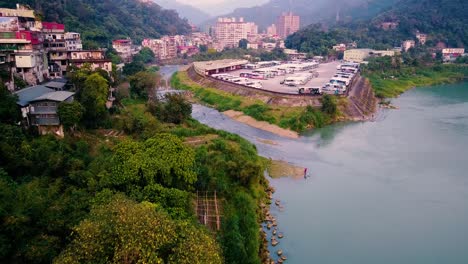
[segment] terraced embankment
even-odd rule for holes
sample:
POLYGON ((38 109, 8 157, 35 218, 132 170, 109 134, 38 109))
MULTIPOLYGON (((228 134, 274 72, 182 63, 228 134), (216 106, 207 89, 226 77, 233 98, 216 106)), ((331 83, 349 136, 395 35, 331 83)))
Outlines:
POLYGON ((369 80, 361 76, 357 76, 355 81, 348 95, 348 103, 344 109, 342 110, 346 115, 349 120, 357 121, 362 120, 367 120, 372 119, 376 110, 377 106, 377 99, 375 95, 369 80))

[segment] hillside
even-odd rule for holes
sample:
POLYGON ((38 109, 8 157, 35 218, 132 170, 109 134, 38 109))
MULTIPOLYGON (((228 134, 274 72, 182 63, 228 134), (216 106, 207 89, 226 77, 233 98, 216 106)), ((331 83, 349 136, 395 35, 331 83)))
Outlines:
POLYGON ((165 34, 187 33, 190 28, 186 21, 180 18, 176 12, 172 10, 165 10, 155 3, 132 0, 74 0, 60 1, 38 0, 19 0, 15 1, 7 0, 0 0, 0 6, 14 8, 16 3, 25 4, 29 5, 37 11, 44 21, 52 21, 64 23, 68 31, 73 31, 82 33, 82 37, 87 47, 93 47, 105 45, 115 38, 130 37, 137 42, 141 41, 144 37, 158 37, 165 34))
POLYGON ((183 4, 173 0, 155 0, 153 1, 165 9, 174 10, 179 13, 179 17, 185 18, 191 23, 198 25, 203 22, 207 20, 210 16, 209 14, 195 7, 188 5, 183 4))
MULTIPOLYGON (((282 13, 289 10, 301 16, 301 26, 304 27, 312 23, 323 22, 329 23, 334 22, 338 10, 340 14, 340 18, 347 21, 358 18, 365 17, 370 17, 384 9, 397 0, 351 0, 347 1, 341 0, 317 0, 312 3, 307 0, 271 0, 265 4, 249 8, 239 8, 231 13, 223 15, 229 17, 243 17, 248 21, 256 22, 262 30, 276 21, 278 16, 282 13), (354 10, 359 10, 359 12, 354 12, 354 10)), ((209 24, 215 21, 210 19, 209 24)))
POLYGON ((468 2, 461 0, 400 0, 392 7, 378 14, 372 18, 353 21, 349 23, 338 23, 324 30, 325 26, 315 24, 309 26, 290 36, 286 41, 286 45, 291 48, 295 48, 305 52, 310 52, 323 54, 333 45, 343 42, 356 41, 359 47, 366 48, 385 49, 400 45, 403 40, 414 39, 415 32, 419 31, 430 35, 425 46, 435 46, 440 40, 450 47, 463 47, 468 45, 468 30, 466 26, 468 23, 468 2), (398 22, 398 27, 393 30, 383 30, 378 26, 383 22, 398 22))

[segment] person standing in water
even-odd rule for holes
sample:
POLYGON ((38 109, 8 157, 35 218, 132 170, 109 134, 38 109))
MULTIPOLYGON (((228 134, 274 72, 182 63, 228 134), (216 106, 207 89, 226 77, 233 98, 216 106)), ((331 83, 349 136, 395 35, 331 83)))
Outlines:
POLYGON ((307 177, 307 168, 304 168, 304 179, 308 178, 307 177))

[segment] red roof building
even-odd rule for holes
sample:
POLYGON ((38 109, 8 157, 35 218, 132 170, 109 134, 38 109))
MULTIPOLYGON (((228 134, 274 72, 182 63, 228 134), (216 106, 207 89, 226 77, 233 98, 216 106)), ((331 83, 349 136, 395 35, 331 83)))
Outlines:
POLYGON ((45 32, 56 32, 61 33, 65 32, 65 26, 64 24, 60 24, 55 22, 42 22, 42 31, 45 32))

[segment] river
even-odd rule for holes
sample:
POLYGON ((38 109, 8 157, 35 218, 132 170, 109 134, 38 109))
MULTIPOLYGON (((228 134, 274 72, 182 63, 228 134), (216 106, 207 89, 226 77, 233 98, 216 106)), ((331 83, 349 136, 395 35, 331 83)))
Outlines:
POLYGON ((279 212, 273 204, 273 214, 277 216, 279 229, 285 236, 275 248, 270 248, 272 252, 281 249, 288 258, 287 263, 352 264, 464 264, 468 263, 468 83, 413 89, 392 102, 400 110, 382 110, 374 122, 340 124, 310 132, 298 140, 285 139, 231 120, 214 110, 198 105, 194 106, 193 117, 212 127, 239 134, 256 145, 260 155, 283 160, 308 168, 311 177, 306 180, 295 180, 287 178, 269 180, 277 191, 274 198, 280 199, 286 210, 279 212), (265 144, 264 139, 276 141, 278 145, 265 144))

